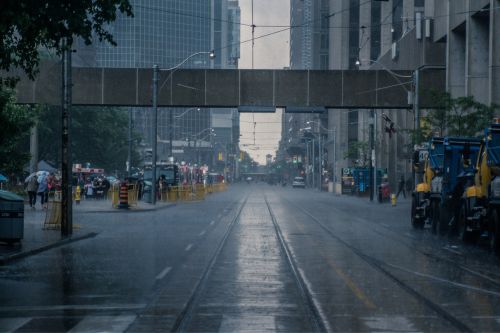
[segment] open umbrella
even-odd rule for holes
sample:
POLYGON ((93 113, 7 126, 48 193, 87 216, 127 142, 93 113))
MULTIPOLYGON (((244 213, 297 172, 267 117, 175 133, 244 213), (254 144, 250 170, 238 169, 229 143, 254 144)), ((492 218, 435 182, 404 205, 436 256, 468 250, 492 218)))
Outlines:
POLYGON ((27 182, 33 177, 37 177, 39 180, 40 183, 40 179, 41 179, 48 176, 49 174, 49 172, 47 171, 37 171, 37 172, 30 174, 25 180, 25 182, 27 182))

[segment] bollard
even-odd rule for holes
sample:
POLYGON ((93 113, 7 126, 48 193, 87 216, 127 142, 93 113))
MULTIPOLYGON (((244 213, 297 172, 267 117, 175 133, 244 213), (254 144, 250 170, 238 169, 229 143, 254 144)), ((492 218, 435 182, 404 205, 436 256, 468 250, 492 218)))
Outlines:
POLYGON ((391 202, 392 206, 396 206, 396 194, 392 193, 391 196, 391 202))
POLYGON ((75 191, 75 201, 78 206, 80 204, 81 196, 81 189, 79 185, 77 185, 75 191))
POLYGON ((128 199, 128 186, 127 182, 124 182, 120 184, 119 201, 118 209, 127 209, 129 208, 128 199))

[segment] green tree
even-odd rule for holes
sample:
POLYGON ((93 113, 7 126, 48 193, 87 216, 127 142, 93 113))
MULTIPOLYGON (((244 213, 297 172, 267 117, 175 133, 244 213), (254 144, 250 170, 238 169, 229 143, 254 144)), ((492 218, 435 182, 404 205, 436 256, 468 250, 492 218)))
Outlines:
POLYGON ((25 106, 16 105, 13 92, 4 86, 0 85, 0 122, 1 126, 0 135, 0 171, 8 175, 22 173, 23 168, 28 162, 30 158, 29 149, 29 145, 30 129, 36 121, 35 111, 29 107, 25 106))
POLYGON ((476 101, 472 96, 454 98, 448 93, 434 93, 433 96, 435 107, 427 112, 426 116, 421 118, 421 125, 419 131, 410 130, 413 142, 418 143, 429 140, 433 135, 443 136, 447 135, 452 136, 476 136, 486 127, 490 125, 494 114, 498 106, 494 105, 489 106, 476 101))
POLYGON ((354 165, 362 167, 368 166, 369 162, 369 158, 370 152, 369 147, 369 143, 365 141, 351 141, 348 145, 348 149, 344 153, 344 158, 350 159, 354 165))
MULTIPOLYGON (((85 107, 73 107, 71 128, 72 142, 72 159, 74 163, 89 163, 96 167, 103 168, 107 171, 124 170, 126 161, 128 157, 128 117, 126 109, 85 107)), ((61 134, 60 117, 60 109, 46 107, 41 114, 39 122, 39 149, 40 159, 44 159, 58 165, 60 161, 61 134)), ((136 149, 141 137, 134 131, 133 136, 133 148, 132 165, 137 166, 139 162, 139 155, 136 149)))
POLYGON ((1 0, 0 5, 0 69, 7 70, 12 66, 22 68, 32 79, 36 73, 38 64, 40 59, 39 48, 44 47, 55 50, 57 54, 61 54, 61 38, 82 38, 87 45, 91 44, 95 39, 108 42, 115 45, 112 35, 107 29, 107 24, 116 20, 118 11, 132 17, 132 8, 128 0, 82 0, 78 1, 66 0, 44 0, 40 1, 26 0, 1 0))

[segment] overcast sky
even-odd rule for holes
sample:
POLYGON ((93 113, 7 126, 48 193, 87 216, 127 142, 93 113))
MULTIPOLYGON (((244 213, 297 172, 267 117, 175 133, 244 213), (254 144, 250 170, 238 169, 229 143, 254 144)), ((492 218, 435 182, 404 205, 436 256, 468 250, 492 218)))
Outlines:
MULTIPOLYGON (((253 114, 242 113, 240 118, 241 126, 240 149, 247 151, 253 158, 261 164, 265 164, 265 155, 270 154, 275 155, 281 133, 281 113, 277 112, 273 114, 253 114), (254 140, 253 129, 254 131, 253 119, 255 119, 255 146, 253 146, 254 140)), ((289 66, 289 30, 267 37, 255 40, 254 51, 254 69, 281 69, 289 66)), ((271 28, 259 27, 259 25, 289 25, 289 0, 254 0, 254 23, 257 27, 254 32, 256 37, 284 28, 271 28)), ((251 27, 241 25, 241 56, 238 68, 247 69, 252 68, 252 42, 243 43, 251 38, 251 27)), ((251 24, 251 6, 252 0, 239 0, 241 11, 241 22, 245 24, 251 24)))

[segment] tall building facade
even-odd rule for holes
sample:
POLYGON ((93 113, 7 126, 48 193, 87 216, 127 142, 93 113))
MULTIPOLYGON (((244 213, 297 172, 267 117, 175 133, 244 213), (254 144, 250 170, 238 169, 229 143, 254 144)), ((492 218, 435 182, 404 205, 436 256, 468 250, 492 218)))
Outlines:
MULTIPOLYGON (((228 48, 228 42, 235 40, 239 43, 239 23, 228 24, 233 18, 229 15, 239 16, 238 1, 232 0, 147 0, 131 0, 135 17, 120 16, 108 27, 118 46, 101 43, 91 47, 77 47, 76 64, 83 66, 143 68, 152 68, 155 63, 163 70, 176 66, 196 52, 215 50, 215 60, 210 60, 207 54, 200 54, 189 59, 181 68, 228 68, 230 56, 232 60, 231 66, 237 66, 239 54, 239 45, 228 48)), ((192 163, 199 160, 199 154, 194 149, 202 150, 202 163, 211 160, 212 148, 210 137, 206 137, 207 130, 212 126, 211 109, 159 108, 158 117, 158 160, 167 159, 170 152, 170 142, 172 138, 174 158, 192 163)), ((152 140, 152 113, 150 108, 133 108, 134 129, 142 134, 144 147, 149 147, 152 140)), ((163 83, 169 72, 159 72, 159 89, 162 89, 163 83)))
MULTIPOLYGON (((485 104, 500 103, 500 45, 500 10, 500 0, 390 0, 384 1, 330 0, 330 69, 355 69, 408 70, 413 72, 429 70, 442 70, 446 72, 447 89, 453 97, 470 96, 485 104)), ((387 169, 390 182, 394 186, 401 177, 410 179, 412 144, 407 130, 415 129, 415 115, 410 104, 407 110, 329 110, 329 127, 332 131, 331 141, 335 142, 335 150, 329 149, 329 162, 336 165, 337 182, 340 182, 341 168, 352 166, 357 162, 346 157, 346 152, 352 142, 368 142, 369 124, 376 123, 376 166, 387 169), (395 123, 397 133, 391 136, 384 132, 386 115, 395 123)), ((401 93, 411 95, 412 91, 402 89, 401 93)), ((411 76, 403 80, 413 81, 411 76)))
MULTIPOLYGON (((297 70, 329 69, 329 28, 328 24, 329 6, 329 0, 290 0, 290 7, 290 45, 290 69, 297 70)), ((324 135, 321 129, 327 127, 327 115, 297 113, 293 114, 283 113, 282 126, 282 137, 277 154, 278 160, 301 161, 294 166, 307 173, 311 170, 307 170, 306 165, 311 165, 312 161, 307 161, 307 144, 302 137, 304 129, 309 127, 319 135, 324 135)), ((296 170, 291 172, 290 177, 295 176, 296 170)))

